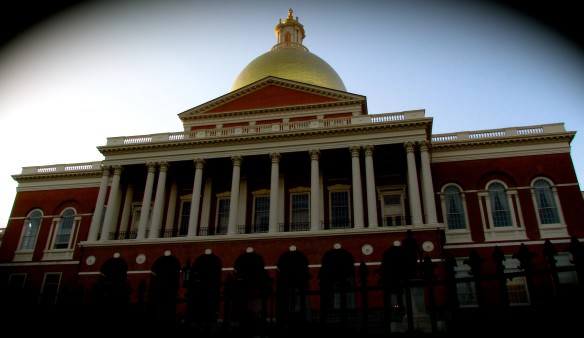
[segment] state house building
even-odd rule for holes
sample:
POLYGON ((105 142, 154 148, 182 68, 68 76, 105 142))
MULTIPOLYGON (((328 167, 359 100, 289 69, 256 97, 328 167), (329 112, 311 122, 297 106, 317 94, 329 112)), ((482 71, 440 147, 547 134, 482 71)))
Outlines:
POLYGON ((570 144, 576 132, 566 130, 563 123, 432 134, 433 119, 422 110, 387 113, 368 112, 366 96, 348 92, 337 71, 303 45, 304 27, 291 12, 275 26, 277 42, 270 50, 248 63, 226 94, 177 114, 185 128, 177 132, 107 138, 107 144, 97 147, 105 159, 94 162, 25 167, 12 177, 18 182, 17 193, 0 249, 0 282, 4 312, 26 317, 31 305, 53 308, 92 309, 87 316, 106 320, 128 321, 128 313, 141 313, 144 318, 231 327, 247 323, 357 323, 361 326, 385 323, 388 331, 447 330, 453 318, 470 318, 474 312, 492 318, 503 309, 509 313, 565 301, 581 294, 584 204, 571 157, 570 144))

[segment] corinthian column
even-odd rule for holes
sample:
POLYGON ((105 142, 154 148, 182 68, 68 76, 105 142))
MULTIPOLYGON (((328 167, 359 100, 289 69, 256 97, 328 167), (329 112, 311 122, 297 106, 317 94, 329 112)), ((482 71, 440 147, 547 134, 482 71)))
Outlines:
POLYGON ((145 239, 147 229, 149 225, 150 206, 151 202, 154 182, 154 178, 156 169, 156 163, 147 163, 148 170, 144 193, 140 214, 140 218, 137 235, 136 239, 145 239))
POLYGON ((407 172, 408 184, 408 192, 411 216, 413 225, 418 225, 422 224, 422 218, 421 205, 419 193, 419 186, 418 182, 416 164, 414 152, 414 143, 409 142, 404 145, 406 149, 407 162, 408 174, 407 172))
POLYGON ((101 233, 100 240, 101 241, 110 239, 110 233, 115 230, 115 226, 117 222, 118 216, 117 214, 120 195, 120 183, 122 168, 121 166, 115 166, 108 200, 108 204, 106 210, 104 222, 101 233))
POLYGON ((363 228, 364 226, 363 200, 362 195, 361 177, 360 168, 359 152, 360 148, 355 146, 356 147, 350 147, 351 156, 352 160, 352 175, 353 197, 354 221, 354 228, 363 228))
POLYGON ((164 207, 165 203, 166 191, 166 180, 168 168, 168 163, 163 162, 160 163, 158 180, 157 185, 153 210, 152 219, 151 229, 149 234, 149 238, 156 238, 160 237, 160 230, 162 226, 163 214, 164 207))
POLYGON ((237 222, 239 199, 240 175, 242 156, 232 156, 233 167, 231 187, 230 204, 229 211, 228 230, 228 234, 237 234, 237 222))
POLYGON ((420 150, 422 186, 422 195, 424 203, 424 211, 426 218, 426 224, 433 224, 437 223, 436 209, 435 206, 434 193, 432 180, 430 159, 428 147, 428 144, 425 142, 420 144, 420 150))
POLYGON ((193 191, 191 201, 191 206, 189 218, 188 231, 187 236, 196 236, 197 232, 198 222, 199 217, 201 196, 202 180, 203 170, 205 162, 203 159, 195 159, 195 174, 193 186, 193 191))
POLYGON ((277 226, 278 205, 279 189, 279 162, 281 157, 279 153, 270 153, 271 161, 271 173, 270 194, 269 217, 269 232, 273 233, 278 231, 277 226))
POLYGON ((104 208, 108 185, 109 184, 110 168, 109 166, 102 166, 102 176, 99 190, 94 212, 92 219, 88 236, 88 241, 97 241, 98 235, 100 231, 101 223, 103 215, 104 208))
POLYGON ((310 211, 311 227, 311 231, 316 231, 320 229, 320 217, 319 213, 320 209, 319 200, 320 200, 319 183, 319 157, 320 153, 319 150, 310 150, 311 166, 311 185, 310 204, 311 202, 310 211))
POLYGON ((368 215, 369 226, 374 227, 378 226, 377 212, 376 191, 374 171, 373 160, 373 146, 365 146, 365 160, 366 182, 367 203, 368 215))

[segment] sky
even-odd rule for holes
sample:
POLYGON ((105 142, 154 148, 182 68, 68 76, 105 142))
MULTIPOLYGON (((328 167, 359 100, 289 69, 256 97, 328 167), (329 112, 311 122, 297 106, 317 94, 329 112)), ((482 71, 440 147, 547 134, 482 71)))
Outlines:
POLYGON ((256 57, 268 51, 276 42, 274 28, 291 7, 306 31, 305 46, 332 66, 340 76, 349 92, 366 96, 369 114, 425 109, 427 117, 433 117, 433 134, 564 122, 566 130, 577 132, 570 149, 581 189, 584 179, 584 49, 573 40, 530 16, 494 2, 445 0, 325 1, 258 0, 252 1, 214 0, 202 1, 104 0, 81 2, 35 23, 0 46, 0 227, 6 226, 16 193, 17 184, 12 175, 21 173, 22 167, 98 161, 104 159, 96 147, 106 144, 108 137, 182 131, 179 113, 226 94, 240 71, 256 57))

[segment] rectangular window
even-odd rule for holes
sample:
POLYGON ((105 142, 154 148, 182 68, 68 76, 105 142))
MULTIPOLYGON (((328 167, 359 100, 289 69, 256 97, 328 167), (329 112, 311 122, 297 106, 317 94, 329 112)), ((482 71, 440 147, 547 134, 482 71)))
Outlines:
POLYGON ((215 234, 226 234, 229 220, 229 216, 230 200, 229 198, 218 198, 217 214, 215 234))
POLYGON ((190 216, 191 202, 189 201, 182 201, 181 204, 179 226, 177 236, 183 236, 187 235, 190 216))
POLYGON ((52 305, 56 304, 59 287, 61 277, 61 273, 46 273, 44 276, 43 284, 41 289, 41 293, 39 301, 42 304, 52 305))
POLYGON ((16 291, 24 289, 27 274, 23 273, 15 273, 9 275, 8 284, 8 290, 12 291, 16 291))
POLYGON ((455 278, 457 278, 456 287, 457 296, 460 307, 474 307, 478 306, 478 300, 476 290, 475 281, 468 279, 472 277, 470 273, 470 268, 468 265, 464 264, 462 260, 457 260, 457 265, 455 268, 455 278))
POLYGON ((330 217, 331 215, 330 224, 330 228, 351 228, 351 223, 349 209, 349 191, 332 191, 330 194, 330 217))
POLYGON ((268 232, 269 222, 270 196, 255 196, 254 201, 254 227, 253 232, 268 232))
POLYGON ((291 210, 291 214, 290 231, 302 231, 309 230, 310 223, 310 208, 309 210, 310 202, 310 195, 307 191, 306 193, 294 193, 290 195, 291 210))
POLYGON ((382 197, 382 206, 383 220, 384 226, 397 226, 404 225, 402 198, 401 193, 392 193, 388 194, 384 194, 382 197))

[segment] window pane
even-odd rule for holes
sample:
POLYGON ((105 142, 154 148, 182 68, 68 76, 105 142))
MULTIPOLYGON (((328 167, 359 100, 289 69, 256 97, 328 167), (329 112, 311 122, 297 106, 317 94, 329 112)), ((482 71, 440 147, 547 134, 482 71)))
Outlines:
POLYGON ((218 200, 218 208, 217 221, 216 234, 227 234, 227 228, 229 219, 229 215, 230 199, 224 198, 218 200))
POLYGON ((291 231, 300 230, 309 230, 309 193, 298 193, 291 195, 291 231))
POLYGON ((182 203, 180 219, 180 224, 178 234, 179 236, 183 236, 187 234, 190 215, 191 203, 190 201, 183 201, 182 203))
POLYGON ((54 248, 58 249, 69 248, 69 241, 72 233, 74 222, 75 214, 73 210, 67 209, 62 215, 62 219, 60 222, 55 239, 55 243, 54 248))
POLYGON ((446 214, 448 229, 465 229, 466 225, 462 201, 462 197, 460 191, 457 187, 451 186, 445 189, 445 198, 446 208, 447 216, 446 214))
POLYGON ((35 209, 25 221, 23 232, 23 236, 20 249, 23 250, 33 250, 34 246, 38 232, 42 219, 42 213, 35 209))
POLYGON ((499 183, 493 183, 488 187, 492 211, 492 216, 495 227, 507 227, 512 225, 509 208, 507 200, 507 195, 505 189, 503 185, 499 183))
POLYGON ((553 196, 553 192, 551 186, 547 181, 541 179, 536 181, 534 185, 537 204, 537 208, 540 218, 541 224, 551 224, 560 223, 557 207, 553 196))
POLYGON ((349 196, 348 192, 345 191, 341 192, 331 192, 331 203, 331 228, 343 228, 350 227, 349 208, 349 196))
POLYGON ((256 196, 255 199, 255 203, 254 226, 254 232, 264 232, 268 231, 269 221, 269 209, 270 201, 269 196, 256 196))

